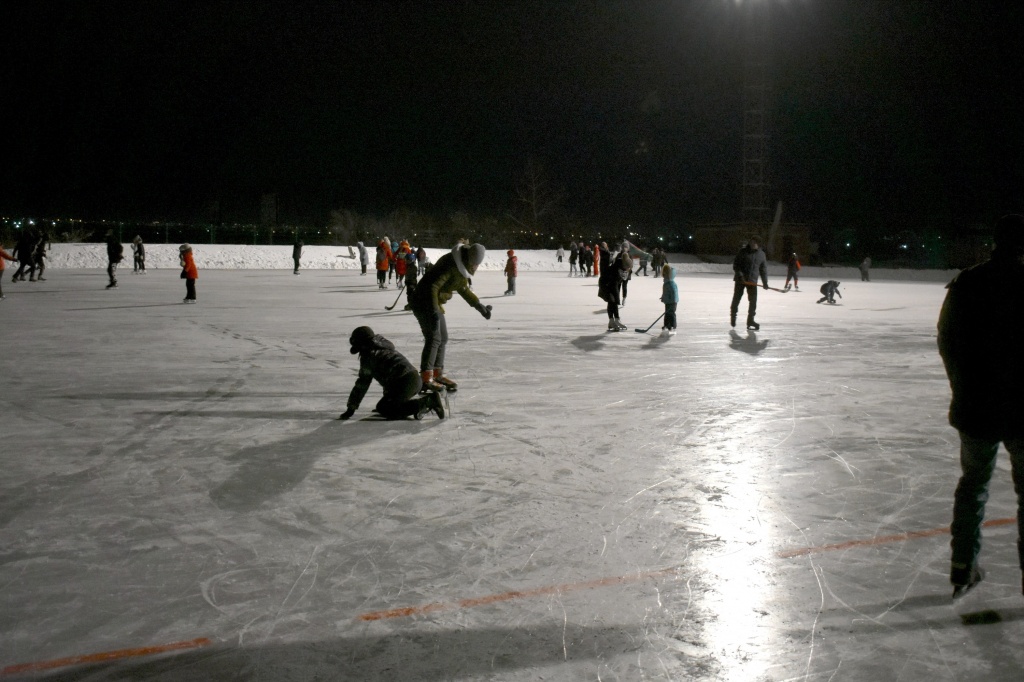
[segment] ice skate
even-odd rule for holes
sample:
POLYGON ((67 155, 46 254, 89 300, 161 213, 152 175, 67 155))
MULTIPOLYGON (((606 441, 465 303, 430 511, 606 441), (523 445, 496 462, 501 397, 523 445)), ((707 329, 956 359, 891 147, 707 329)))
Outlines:
POLYGON ((434 372, 431 370, 421 371, 422 385, 421 392, 441 392, 445 390, 443 385, 434 381, 434 372))
POLYGON ((614 319, 609 319, 608 324, 608 328, 607 326, 608 331, 613 331, 617 332, 621 330, 614 319))
POLYGON ((458 383, 443 375, 443 369, 435 369, 433 373, 433 381, 443 386, 446 391, 451 392, 457 391, 458 387, 458 383))
POLYGON ((114 288, 118 285, 117 284, 116 280, 111 282, 104 288, 109 289, 114 288))
POLYGON ((437 415, 439 419, 445 419, 444 401, 440 393, 434 392, 426 395, 421 398, 420 407, 415 415, 415 419, 419 420, 423 418, 425 414, 432 411, 437 415))
POLYGON ((730 313, 730 326, 734 328, 735 328, 736 324, 736 313, 730 313))
POLYGON ((746 326, 748 330, 752 330, 756 331, 760 329, 760 325, 751 318, 747 320, 746 326))
POLYGON ((952 598, 955 599, 965 594, 972 589, 983 580, 986 574, 983 568, 977 565, 970 567, 952 567, 950 573, 950 580, 954 587, 952 598))

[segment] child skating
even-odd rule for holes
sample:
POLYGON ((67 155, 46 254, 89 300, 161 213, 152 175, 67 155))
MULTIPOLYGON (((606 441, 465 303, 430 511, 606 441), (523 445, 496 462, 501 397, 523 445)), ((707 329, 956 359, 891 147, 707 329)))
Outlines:
POLYGON ((661 299, 665 306, 664 323, 662 329, 662 334, 670 336, 676 334, 676 313, 679 297, 678 288, 674 280, 675 273, 674 269, 666 263, 662 268, 663 283, 663 287, 661 299))
POLYGON ((193 304, 197 303, 195 282, 198 277, 197 269, 190 244, 185 243, 179 247, 180 258, 180 263, 182 267, 181 278, 186 280, 186 296, 182 303, 189 304, 193 304))
POLYGON ((842 299, 842 296, 838 289, 840 282, 834 280, 830 280, 821 286, 820 291, 823 295, 816 303, 820 304, 826 301, 831 304, 836 304, 835 295, 842 299))

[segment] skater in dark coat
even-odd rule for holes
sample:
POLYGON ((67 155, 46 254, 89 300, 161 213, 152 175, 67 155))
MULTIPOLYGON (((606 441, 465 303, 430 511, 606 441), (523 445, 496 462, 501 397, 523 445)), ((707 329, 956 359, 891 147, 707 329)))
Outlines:
POLYGON ((871 258, 866 256, 859 266, 859 268, 861 275, 862 281, 870 281, 869 273, 871 265, 871 258))
POLYGON ((19 262, 19 266, 12 278, 11 282, 25 281, 25 269, 29 270, 30 281, 35 281, 35 264, 34 255, 37 236, 32 228, 26 228, 19 235, 13 250, 13 257, 19 262))
POLYGON ((950 577, 955 597, 973 586, 985 576, 977 561, 981 548, 981 528, 1000 441, 1009 454, 1012 479, 1017 498, 1018 563, 1024 573, 1024 419, 1020 418, 1024 411, 1024 357, 1021 353, 1021 334, 1019 322, 1024 314, 1024 299, 1016 293, 1024 280, 1024 215, 1007 215, 996 223, 995 244, 990 260, 960 272, 950 283, 938 320, 938 347, 953 393, 948 416, 950 424, 959 431, 961 477, 954 493, 950 577))
POLYGON ((786 282, 784 288, 787 289, 790 287, 790 281, 792 280, 794 289, 799 292, 798 281, 798 273, 801 268, 801 266, 796 253, 792 253, 787 263, 787 273, 786 282))
POLYGON ((455 390, 458 384, 444 375, 445 354, 448 337, 443 305, 457 293, 486 319, 491 319, 491 306, 484 306, 470 288, 470 279, 484 259, 486 251, 485 246, 478 244, 467 245, 457 244, 450 252, 440 257, 426 272, 417 285, 411 299, 412 309, 424 337, 424 347, 421 355, 420 368, 424 388, 435 391, 444 389, 455 390))
POLYGON ((820 292, 824 295, 816 302, 820 304, 826 301, 831 304, 836 304, 835 297, 837 294, 841 299, 842 296, 838 289, 840 282, 833 280, 829 280, 820 287, 820 292))
POLYGON ((768 289, 766 257, 763 251, 759 247, 760 240, 756 237, 752 237, 736 256, 733 263, 734 277, 734 292, 730 308, 730 323, 732 327, 736 326, 739 303, 745 292, 748 300, 748 308, 746 325, 748 329, 758 330, 760 326, 755 320, 757 305, 757 281, 759 277, 763 284, 763 288, 768 289))
POLYGON ((108 230, 106 234, 106 248, 108 259, 108 264, 107 271, 109 282, 106 288, 112 288, 117 286, 117 281, 115 275, 116 267, 123 259, 123 246, 118 238, 114 235, 113 230, 108 230))
POLYGON ((300 262, 302 251, 304 244, 302 240, 296 239, 293 246, 292 258, 294 266, 293 269, 293 274, 298 275, 300 267, 300 262))
POLYGON ((360 367, 357 379, 348 397, 346 410, 338 419, 346 420, 352 417, 373 381, 379 382, 383 388, 383 396, 373 410, 388 420, 404 419, 410 416, 421 419, 427 411, 434 411, 440 418, 444 418, 443 400, 439 394, 433 393, 417 396, 422 386, 421 376, 416 369, 395 347, 393 343, 367 326, 355 328, 350 336, 351 353, 359 355, 360 367))
POLYGON ((141 236, 137 235, 133 240, 132 244, 134 272, 145 274, 145 248, 141 236))

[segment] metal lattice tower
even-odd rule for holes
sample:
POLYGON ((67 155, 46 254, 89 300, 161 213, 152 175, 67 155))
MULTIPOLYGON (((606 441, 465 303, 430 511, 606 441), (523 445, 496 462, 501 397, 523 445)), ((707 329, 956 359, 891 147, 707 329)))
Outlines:
POLYGON ((758 232, 768 225, 770 216, 768 193, 768 96, 767 67, 769 27, 768 2, 749 2, 744 7, 744 32, 746 36, 744 62, 742 199, 741 208, 741 218, 744 225, 758 232))

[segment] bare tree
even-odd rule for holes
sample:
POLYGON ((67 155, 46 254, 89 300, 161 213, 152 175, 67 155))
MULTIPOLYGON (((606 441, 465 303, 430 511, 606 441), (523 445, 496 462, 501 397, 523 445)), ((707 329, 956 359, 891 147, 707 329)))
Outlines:
POLYGON ((515 223, 531 233, 541 232, 542 221, 560 202, 562 195, 552 187, 552 183, 542 163, 531 157, 527 161, 524 173, 516 188, 519 216, 511 214, 509 216, 515 223))

